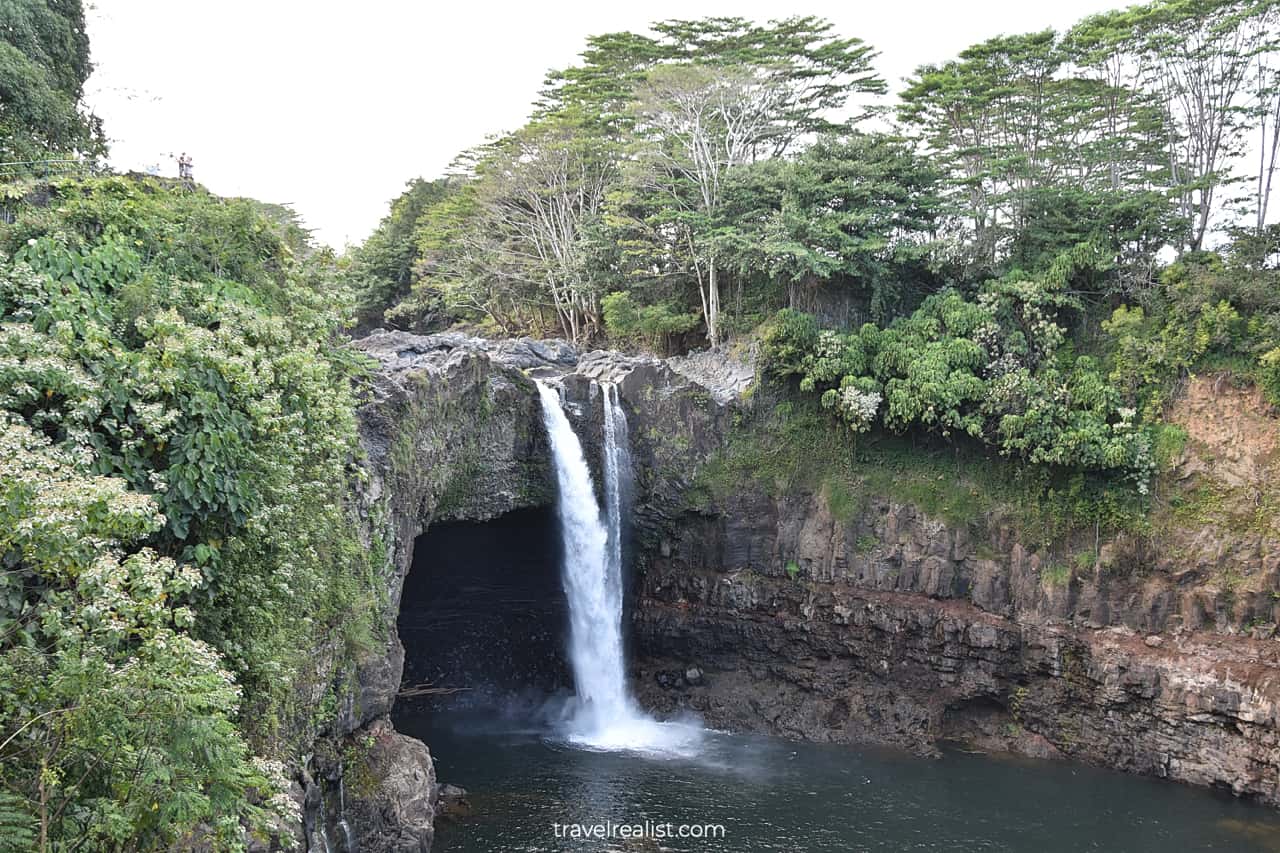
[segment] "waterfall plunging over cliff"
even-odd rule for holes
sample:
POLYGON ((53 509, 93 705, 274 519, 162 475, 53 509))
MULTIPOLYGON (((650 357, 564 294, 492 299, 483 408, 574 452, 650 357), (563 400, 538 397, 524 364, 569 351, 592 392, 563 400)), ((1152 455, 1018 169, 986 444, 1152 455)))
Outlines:
POLYGON ((562 408, 558 391, 539 382, 538 387, 544 420, 552 452, 558 487, 558 507, 564 550, 563 580, 570 613, 569 655, 578 699, 566 732, 571 741, 592 748, 687 753, 695 750, 701 739, 701 728, 681 723, 659 723, 641 712, 626 687, 622 635, 622 510, 623 482, 629 462, 625 417, 614 386, 605 386, 603 401, 605 414, 604 461, 606 512, 602 515, 582 446, 562 408))
POLYGON ((592 728, 631 712, 631 702, 626 694, 621 635, 621 579, 612 577, 614 567, 610 555, 610 538, 601 517, 588 466, 579 441, 561 406, 557 391, 539 383, 543 412, 554 461, 559 492, 558 505, 564 549, 563 578, 570 611, 569 656, 580 706, 576 718, 592 728))
POLYGON ((626 481, 630 476, 630 458, 627 422, 615 384, 602 385, 603 397, 604 427, 603 463, 604 490, 608 520, 609 554, 608 578, 611 583, 616 582, 619 605, 622 599, 623 537, 622 518, 626 481))

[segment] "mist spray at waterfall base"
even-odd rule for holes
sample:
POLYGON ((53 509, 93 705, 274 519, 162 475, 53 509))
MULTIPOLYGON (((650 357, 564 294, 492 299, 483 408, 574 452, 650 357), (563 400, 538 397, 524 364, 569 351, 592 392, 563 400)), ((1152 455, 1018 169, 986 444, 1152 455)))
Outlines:
POLYGON ((604 444, 605 514, 597 501, 590 472, 580 442, 562 408, 558 392, 538 382, 543 416, 551 447, 558 485, 558 506, 564 550, 563 580, 570 613, 569 657, 577 696, 563 723, 564 739, 580 747, 602 750, 625 750, 687 757, 698 753, 704 736, 700 726, 684 721, 660 722, 642 712, 627 689, 622 636, 623 589, 622 578, 622 483, 628 458, 625 417, 613 386, 604 386, 605 426, 604 444))

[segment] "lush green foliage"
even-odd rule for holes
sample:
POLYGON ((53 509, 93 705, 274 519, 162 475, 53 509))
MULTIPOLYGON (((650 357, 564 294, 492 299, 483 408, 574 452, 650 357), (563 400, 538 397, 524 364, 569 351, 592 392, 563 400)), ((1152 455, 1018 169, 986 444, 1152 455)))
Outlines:
MULTIPOLYGON (((821 490, 836 516, 851 517, 862 494, 891 494, 949 520, 1011 510, 1028 541, 1050 542, 1084 523, 1097 530, 1136 525, 1152 472, 1176 456, 1187 435, 1159 422, 1176 384, 1194 369, 1224 368, 1253 379, 1280 405, 1280 230, 1267 216, 1280 139, 1277 0, 1154 0, 1071 28, 995 38, 918 71, 899 97, 896 126, 871 132, 862 120, 883 111, 874 48, 810 16, 756 24, 735 17, 657 22, 648 34, 616 33, 590 38, 579 65, 552 74, 528 124, 462 155, 452 177, 410 183, 372 237, 342 261, 313 250, 290 211, 152 181, 110 179, 53 185, 7 184, 0 236, 0 849, 164 850, 202 826, 212 847, 226 850, 289 809, 279 759, 309 740, 332 707, 312 704, 370 637, 375 589, 341 494, 355 448, 351 380, 360 367, 339 342, 340 330, 386 324, 423 330, 460 322, 500 334, 537 333, 672 351, 762 329, 776 407, 759 409, 701 475, 709 499, 725 500, 748 478, 774 491, 821 490), (1218 221, 1233 241, 1224 257, 1201 251, 1218 221), (1261 156, 1243 171, 1237 157, 1250 137, 1261 156)), ((0 160, 101 153, 101 132, 80 103, 90 66, 80 1, 0 0, 0 160)))
POLYGON ((758 391, 757 406, 735 422, 725 446, 699 471, 693 499, 720 507, 747 492, 761 490, 780 498, 806 492, 823 494, 834 516, 846 522, 865 510, 868 498, 890 498, 916 507, 934 517, 965 527, 976 519, 1000 517, 1014 525, 1022 543, 1055 548, 1085 529, 1091 542, 1099 531, 1143 529, 1148 501, 1132 483, 1119 488, 1113 478, 1101 474, 1035 465, 1002 456, 994 447, 960 437, 950 442, 928 434, 897 435, 879 428, 850 443, 848 435, 831 428, 830 416, 814 397, 769 381, 758 391))
POLYGON ((967 258, 988 271, 1009 256, 1030 263, 1049 260, 1061 250, 1085 239, 1109 238, 1115 251, 1128 250, 1141 258, 1168 240, 1169 201, 1150 188, 1167 184, 1158 143, 1163 137, 1161 114, 1143 92, 1097 78, 1086 63, 1068 74, 1065 66, 1080 59, 1069 41, 1045 31, 1018 36, 1002 36, 969 48, 948 64, 922 67, 901 96, 900 119, 921 136, 947 175, 947 196, 967 258))
POLYGON ((821 328, 812 315, 782 310, 765 329, 765 358, 773 375, 798 378, 799 391, 813 393, 857 434, 875 431, 935 435, 965 446, 975 441, 1057 477, 1073 471, 1146 490, 1152 474, 1169 463, 1186 435, 1161 421, 1179 383, 1196 370, 1222 370, 1257 383, 1276 404, 1280 399, 1280 271, 1243 267, 1207 253, 1188 256, 1167 268, 1141 304, 1118 306, 1102 324, 1097 339, 1068 334, 1083 316, 1079 281, 1098 275, 1096 250, 1086 244, 1064 255, 1041 277, 991 280, 970 297, 952 288, 928 297, 918 310, 883 327, 868 324, 853 333, 821 328))
POLYGON ((241 836, 240 815, 261 818, 245 801, 251 787, 267 790, 270 783, 251 763, 249 749, 233 722, 241 692, 215 650, 189 633, 195 615, 185 603, 203 580, 195 565, 179 563, 139 544, 165 524, 156 501, 117 478, 92 475, 71 447, 59 447, 6 412, 0 434, 0 547, 5 555, 0 665, 0 729, 5 735, 3 778, 31 849, 59 848, 81 840, 94 849, 153 849, 176 839, 197 821, 210 821, 224 845, 241 836))
POLYGON ((253 752, 288 754, 287 736, 304 737, 314 709, 299 707, 298 689, 312 676, 315 649, 358 641, 370 599, 351 519, 333 484, 343 482, 354 446, 353 359, 336 345, 346 300, 334 285, 330 257, 309 254, 294 224, 269 208, 150 182, 115 179, 60 183, 48 199, 24 207, 0 241, 0 415, 3 419, 0 604, 0 733, 4 786, 52 850, 82 842, 94 849, 161 849, 200 822, 212 825, 223 848, 237 845, 242 821, 261 822, 250 787, 268 795, 280 779, 252 761, 253 752))
POLYGON ((715 233, 715 242, 726 269, 757 291, 773 283, 785 289, 788 306, 795 308, 821 303, 821 290, 844 288, 853 294, 868 316, 883 321, 916 304, 937 285, 927 263, 932 244, 930 236, 940 210, 936 173, 904 140, 880 134, 854 133, 821 137, 791 161, 763 161, 735 171, 726 189, 726 211, 715 233))
MULTIPOLYGON (((420 210, 411 284, 369 289, 370 309, 401 325, 424 329, 462 320, 501 333, 536 333, 666 348, 694 343, 683 324, 662 320, 696 314, 706 342, 748 332, 781 306, 812 312, 833 326, 887 323, 946 286, 973 292, 989 279, 1035 278, 1076 245, 1088 243, 1107 256, 1105 271, 1076 285, 1091 302, 1147 299, 1167 252, 1202 248, 1214 222, 1261 266, 1276 253, 1267 213, 1280 144, 1280 4, 1273 0, 1153 0, 1145 5, 1086 19, 1071 29, 1002 36, 971 46, 949 61, 920 67, 899 95, 893 132, 871 132, 859 122, 884 108, 877 100, 888 88, 874 69, 875 50, 860 40, 836 37, 827 22, 803 16, 759 25, 734 17, 658 22, 649 34, 613 33, 590 38, 578 65, 552 74, 527 126, 460 157, 454 199, 420 210), (648 310, 648 331, 638 332, 630 318, 648 310), (1248 139, 1260 156, 1247 164, 1239 157, 1248 139)), ((401 200, 368 246, 371 256, 385 253, 384 242, 410 208, 401 200)))
MULTIPOLYGON (((811 317, 783 311, 766 337, 767 354, 775 373, 800 376, 800 390, 820 392, 824 407, 832 408, 858 433, 880 426, 898 432, 917 428, 975 439, 1028 462, 1084 471, 1113 470, 1133 472, 1143 484, 1152 469, 1148 435, 1136 425, 1133 409, 1123 409, 1121 395, 1106 380, 1095 359, 1062 357, 1066 334, 1062 315, 1079 307, 1064 291, 1064 281, 1047 276, 1038 280, 1000 280, 987 283, 972 300, 952 289, 930 296, 919 309, 883 328, 868 324, 850 334, 819 330, 811 317)), ((1073 264, 1089 264, 1090 250, 1082 246, 1073 264)))
MULTIPOLYGON (((627 292, 646 329, 613 323, 620 340, 644 337, 659 345, 684 334, 686 315, 700 314, 708 338, 719 340, 725 327, 722 291, 737 286, 733 313, 740 314, 754 232, 733 210, 743 199, 729 197, 733 172, 779 156, 806 134, 830 135, 833 147, 845 143, 827 113, 844 106, 853 95, 884 92, 884 84, 870 67, 874 52, 859 40, 836 38, 825 21, 800 17, 759 26, 735 17, 654 24, 655 37, 621 33, 591 39, 582 66, 553 74, 536 115, 527 126, 463 156, 457 199, 424 212, 417 223, 420 257, 410 295, 386 312, 388 319, 418 326, 460 317, 504 332, 553 331, 580 342, 600 337, 607 327, 604 297, 627 292)), ((827 278, 888 258, 893 226, 904 224, 919 170, 903 187, 872 186, 849 196, 850 265, 823 263, 816 277, 827 278), (894 197, 904 213, 863 224, 851 210, 862 195, 894 197)), ((786 222, 775 253, 796 253, 800 265, 831 248, 804 244, 799 224, 786 222)), ((788 208, 794 215, 818 181, 837 176, 798 169, 788 208)), ((885 185, 896 175, 890 156, 874 160, 885 185)), ((821 226, 828 243, 839 245, 835 218, 821 226)), ((776 193, 764 203, 780 211, 784 200, 776 193)), ((877 151, 867 143, 852 155, 877 151)))
POLYGON ((1280 404, 1280 355, 1280 270, 1253 270, 1224 262, 1217 255, 1191 255, 1163 271, 1159 287, 1143 305, 1120 305, 1102 325, 1110 342, 1111 382, 1151 419, 1157 419, 1164 404, 1168 402, 1177 380, 1193 369, 1220 367, 1260 382, 1274 403, 1280 404))
POLYGON ((669 303, 642 305, 637 305, 628 291, 619 291, 606 295, 601 302, 605 324, 611 338, 620 342, 628 341, 641 342, 656 348, 661 346, 661 342, 692 331, 698 326, 699 317, 692 313, 683 313, 669 303))
POLYGON ((391 210, 371 236, 353 252, 348 277, 355 283, 357 298, 357 322, 362 327, 373 327, 382 322, 384 309, 408 297, 414 269, 421 256, 417 235, 418 222, 427 213, 450 195, 453 187, 447 179, 428 181, 416 179, 409 182, 405 191, 391 203, 391 210))
POLYGON ((82 0, 0 0, 0 162, 29 161, 61 155, 100 155, 105 148, 99 121, 85 112, 81 103, 84 84, 91 70, 82 0))

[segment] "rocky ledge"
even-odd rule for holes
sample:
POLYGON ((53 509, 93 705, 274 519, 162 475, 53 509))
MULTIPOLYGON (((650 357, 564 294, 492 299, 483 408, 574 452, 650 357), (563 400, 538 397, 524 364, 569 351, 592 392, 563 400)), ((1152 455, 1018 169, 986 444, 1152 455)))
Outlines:
MULTIPOLYGON (((820 741, 888 743, 931 755, 944 740, 1041 757, 1065 757, 1128 771, 1209 786, 1280 805, 1280 641, 1257 638, 1241 628, 1217 632, 1211 619, 1190 630, 1166 593, 1142 596, 1151 579, 1124 584, 1108 580, 1105 568, 1062 583, 1015 540, 976 548, 971 530, 953 529, 907 505, 874 499, 855 517, 837 522, 821 495, 796 495, 779 501, 743 494, 712 514, 689 513, 674 522, 646 570, 633 618, 638 639, 637 685, 644 703, 661 713, 691 708, 714 726, 820 741)), ((1189 590, 1183 596, 1192 611, 1199 594, 1189 590)))

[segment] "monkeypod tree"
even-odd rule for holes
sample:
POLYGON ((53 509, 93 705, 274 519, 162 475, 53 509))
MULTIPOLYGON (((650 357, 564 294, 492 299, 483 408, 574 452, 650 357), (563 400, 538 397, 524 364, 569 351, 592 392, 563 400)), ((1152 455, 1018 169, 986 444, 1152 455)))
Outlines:
POLYGON ((761 161, 735 171, 727 185, 725 211, 716 231, 721 257, 736 282, 754 281, 757 291, 771 281, 786 289, 786 305, 799 309, 826 303, 855 305, 842 319, 871 318, 882 321, 922 299, 933 278, 926 265, 940 208, 936 172, 901 139, 881 133, 823 134, 793 159, 761 161))
MULTIPOLYGON (((566 338, 582 344, 601 330, 600 295, 589 261, 595 224, 600 218, 606 194, 616 175, 617 163, 607 139, 586 131, 576 115, 562 112, 541 119, 472 153, 472 161, 459 193, 428 212, 417 233, 424 281, 415 290, 413 303, 421 306, 429 289, 452 310, 485 316, 502 329, 511 330, 520 319, 531 320, 547 305, 554 313, 551 322, 566 338)), ((395 320, 412 306, 388 314, 395 320)), ((539 316, 536 325, 548 326, 539 316)))
POLYGON ((357 325, 362 330, 375 326, 384 320, 383 309, 407 297, 412 283, 414 269, 420 258, 417 234, 418 223, 430 209, 457 191, 459 183, 446 177, 430 181, 415 179, 407 184, 405 191, 392 201, 390 211, 367 240, 353 251, 349 277, 356 287, 357 303, 357 325))
POLYGON ((1249 128, 1261 126, 1262 148, 1256 211, 1265 221, 1267 179, 1275 169, 1274 142, 1268 147, 1264 117, 1271 116, 1276 52, 1280 37, 1280 5, 1273 0, 1156 0, 1148 4, 1086 18, 1072 31, 1071 40, 1094 65, 1134 81, 1161 107, 1166 125, 1162 146, 1169 172, 1167 184, 1187 227, 1176 247, 1198 251, 1227 199, 1222 190, 1244 179, 1233 171, 1233 162, 1244 152, 1249 128))
MULTIPOLYGON (((1161 151, 1151 140, 1162 139, 1161 117, 1149 101, 1119 77, 1078 72, 1083 49, 1048 30, 1024 35, 999 37, 966 49, 956 61, 920 68, 902 95, 898 115, 905 128, 919 137, 944 170, 950 211, 972 262, 981 270, 993 270, 1016 254, 1045 263, 1087 234, 1045 244, 1044 217, 1066 200, 1079 209, 1105 212, 1103 218, 1130 223, 1135 217, 1111 212, 1137 196, 1159 211, 1164 201, 1150 192, 1162 177, 1161 151), (1028 231, 1041 231, 1028 240, 1028 231)), ((1144 234, 1124 234, 1125 241, 1143 243, 1144 234)))
POLYGON ((830 25, 813 18, 795 18, 760 27, 735 18, 716 18, 703 21, 672 21, 654 26, 670 58, 653 66, 638 83, 633 94, 636 164, 632 184, 646 199, 647 224, 684 257, 676 262, 696 283, 708 338, 713 345, 724 339, 721 317, 722 236, 716 231, 724 210, 728 177, 734 170, 767 158, 781 156, 801 137, 832 127, 831 112, 844 107, 854 94, 881 94, 886 86, 871 67, 874 51, 857 39, 836 39, 829 35, 830 25))

